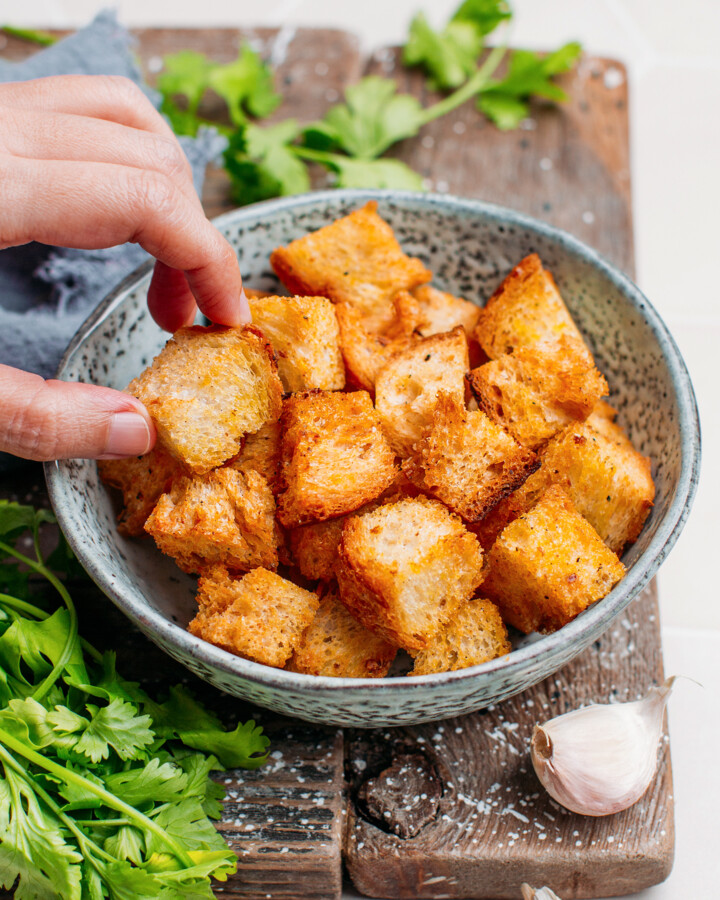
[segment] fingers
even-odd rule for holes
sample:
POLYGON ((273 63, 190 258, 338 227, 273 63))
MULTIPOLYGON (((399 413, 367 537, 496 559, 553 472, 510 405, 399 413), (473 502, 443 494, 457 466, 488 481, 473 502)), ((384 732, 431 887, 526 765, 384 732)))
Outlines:
POLYGON ((3 113, 3 127, 0 133, 0 144, 9 154, 27 159, 68 160, 87 162, 103 162, 157 171, 175 180, 194 202, 201 204, 193 186, 192 168, 176 138, 131 128, 112 122, 71 114, 4 108, 3 113))
POLYGON ((138 86, 128 78, 117 76, 64 75, 46 77, 0 86, 0 104, 43 112, 68 113, 110 121, 137 129, 142 129, 167 137, 174 137, 172 130, 138 86))
POLYGON ((250 321, 249 309, 242 290, 242 280, 236 256, 232 248, 174 181, 162 173, 101 162, 77 162, 61 160, 36 161, 15 157, 4 157, 0 162, 0 194, 3 198, 3 215, 0 219, 0 246, 11 246, 34 240, 44 243, 91 249, 111 246, 129 241, 136 242, 167 266, 184 272, 190 289, 200 308, 211 320, 220 324, 235 325, 250 321))
POLYGON ((153 318, 162 329, 173 332, 184 326, 192 324, 197 312, 197 306, 184 272, 169 267, 163 263, 156 262, 147 297, 148 307, 153 318))
POLYGON ((154 426, 144 406, 134 397, 108 388, 84 384, 72 384, 59 381, 46 381, 38 376, 0 365, 0 395, 4 398, 0 408, 0 450, 28 459, 43 460, 70 458, 117 458, 144 454, 153 447, 156 437, 154 426))

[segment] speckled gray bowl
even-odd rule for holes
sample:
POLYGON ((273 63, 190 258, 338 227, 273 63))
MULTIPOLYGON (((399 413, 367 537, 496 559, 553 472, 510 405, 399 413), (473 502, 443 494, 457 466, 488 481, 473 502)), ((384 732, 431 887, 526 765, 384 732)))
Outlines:
MULTIPOLYGON (((638 541, 624 554, 628 575, 612 592, 554 635, 519 639, 510 655, 478 667, 437 675, 364 680, 315 677, 274 669, 234 656, 190 635, 184 628, 193 614, 195 580, 183 574, 148 541, 123 539, 116 530, 113 500, 99 480, 94 462, 69 460, 46 465, 51 500, 61 525, 79 559, 102 590, 146 634, 175 659, 222 690, 292 716, 338 725, 375 726, 410 724, 466 713, 506 698, 534 684, 560 668, 601 635, 651 578, 676 540, 688 514, 697 482, 700 453, 699 425, 692 387, 678 348, 652 306, 626 277, 573 237, 517 213, 482 203, 437 196, 393 192, 333 191, 267 202, 221 216, 215 223, 237 249, 244 278, 255 287, 274 291, 278 285, 267 261, 271 250, 376 198, 380 213, 392 224, 405 251, 420 258, 434 271, 437 285, 482 304, 513 265, 531 251, 537 251, 551 272, 611 387, 611 400, 636 445, 652 458, 657 494, 654 508, 638 541)), ((151 321, 145 301, 150 275, 147 266, 130 277, 104 301, 78 332, 61 363, 58 377, 123 388, 156 354, 167 338, 151 321)))

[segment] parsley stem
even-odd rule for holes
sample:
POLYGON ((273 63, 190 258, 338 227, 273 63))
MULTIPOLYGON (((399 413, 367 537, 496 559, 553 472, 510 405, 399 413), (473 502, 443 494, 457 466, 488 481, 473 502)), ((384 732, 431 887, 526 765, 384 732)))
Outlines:
POLYGON ((102 787, 77 773, 60 765, 36 752, 0 727, 0 742, 40 768, 84 790, 92 793, 102 800, 105 805, 124 814, 141 828, 149 831, 163 843, 168 846, 185 867, 190 868, 195 864, 186 851, 162 828, 151 819, 102 787))
MULTIPOLYGON (((78 840, 78 844, 83 853, 84 857, 92 862, 92 854, 87 853, 86 847, 90 846, 95 853, 110 862, 116 862, 115 858, 98 845, 78 827, 78 822, 66 814, 45 790, 36 782, 32 776, 5 748, 0 745, 0 758, 7 770, 8 765, 29 784, 34 792, 43 800, 52 812, 56 815, 78 840)), ((14 785, 11 786, 15 795, 14 785)), ((19 803, 19 797, 14 802, 19 803)))
POLYGON ((70 621, 69 633, 63 650, 59 658, 46 678, 37 686, 32 695, 34 699, 39 700, 44 697, 60 677, 70 659, 77 644, 78 636, 78 629, 77 612, 68 592, 64 586, 54 574, 42 563, 25 556, 14 548, 0 541, 0 550, 13 556, 36 572, 44 576, 53 586, 60 595, 68 610, 70 621))
POLYGON ((58 38, 48 32, 32 29, 20 28, 8 25, 4 25, 0 29, 6 35, 40 45, 45 46, 49 46, 57 42, 58 38))
POLYGON ((461 105, 481 91, 486 85, 503 59, 507 48, 503 46, 499 46, 492 49, 485 61, 463 86, 442 100, 428 107, 423 111, 421 119, 423 125, 443 116, 461 105))

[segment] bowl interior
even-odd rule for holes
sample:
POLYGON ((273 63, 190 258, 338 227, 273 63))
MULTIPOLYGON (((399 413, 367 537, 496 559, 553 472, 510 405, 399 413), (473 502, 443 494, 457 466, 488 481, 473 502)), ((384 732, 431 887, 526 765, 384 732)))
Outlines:
MULTIPOLYGON (((637 448, 651 458, 657 493, 654 507, 639 540, 628 549, 623 560, 631 573, 614 591, 553 637, 515 637, 515 648, 554 639, 582 647, 619 612, 647 580, 676 534, 692 493, 699 450, 698 428, 692 391, 679 353, 653 308, 625 278, 569 236, 515 213, 478 203, 423 196, 360 192, 331 192, 259 205, 222 216, 216 223, 236 249, 246 284, 260 289, 283 292, 268 263, 271 250, 356 208, 370 196, 379 198, 379 213, 390 222, 405 252, 418 257, 435 273, 434 284, 482 305, 510 269, 529 252, 537 252, 558 283, 560 291, 610 385, 610 400, 637 448)), ((98 479, 96 465, 89 461, 64 461, 49 467, 52 500, 78 554, 97 582, 147 631, 162 621, 176 624, 177 638, 199 658, 217 659, 218 652, 183 631, 194 612, 195 580, 181 573, 170 559, 162 556, 150 541, 125 539, 116 532, 114 499, 98 479)), ((79 332, 61 367, 60 378, 123 387, 152 360, 167 339, 147 313, 146 296, 150 276, 147 269, 116 291, 79 332)), ((243 672, 266 669, 223 654, 226 672, 237 664, 243 672)))

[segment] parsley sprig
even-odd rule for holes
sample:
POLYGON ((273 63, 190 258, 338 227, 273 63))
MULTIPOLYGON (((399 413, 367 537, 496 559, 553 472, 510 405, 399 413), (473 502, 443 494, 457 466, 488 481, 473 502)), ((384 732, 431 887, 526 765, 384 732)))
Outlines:
POLYGON ((209 820, 221 816, 223 790, 209 775, 222 767, 258 767, 266 758, 268 741, 251 720, 229 732, 181 686, 171 689, 167 698, 158 702, 116 672, 114 654, 101 652, 79 637, 77 615, 69 592, 54 570, 73 571, 77 565, 64 541, 46 561, 41 555, 40 528, 54 518, 46 511, 0 501, 0 886, 14 888, 17 900, 42 900, 60 896, 68 900, 91 900, 137 898, 212 898, 210 878, 224 880, 236 869, 236 858, 209 820), (36 598, 36 577, 49 581, 63 602, 59 608, 46 610, 44 597, 36 598), (17 544, 28 536, 31 550, 22 552, 17 544))
POLYGON ((508 51, 504 45, 489 49, 486 38, 513 15, 507 0, 464 0, 442 29, 433 29, 422 11, 413 18, 402 56, 404 65, 423 69, 430 90, 447 93, 440 101, 425 107, 412 95, 398 92, 395 80, 371 75, 346 88, 344 100, 333 106, 321 120, 302 127, 292 118, 263 127, 257 122, 273 112, 282 100, 273 90, 272 70, 246 45, 235 62, 225 65, 214 64, 201 54, 187 51, 168 56, 157 84, 164 97, 163 108, 178 133, 195 134, 199 126, 208 122, 198 115, 202 98, 211 90, 225 100, 231 125, 222 122, 218 127, 230 138, 223 160, 231 182, 233 199, 241 205, 269 198, 304 192, 310 189, 309 163, 326 168, 337 187, 423 189, 423 178, 402 161, 384 156, 400 141, 416 136, 424 126, 474 98, 480 111, 502 130, 516 128, 528 114, 530 97, 537 96, 557 103, 567 98, 552 77, 573 67, 582 49, 572 42, 545 57, 527 50, 508 51), (506 63, 504 76, 495 77, 502 63, 506 63))

